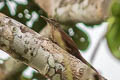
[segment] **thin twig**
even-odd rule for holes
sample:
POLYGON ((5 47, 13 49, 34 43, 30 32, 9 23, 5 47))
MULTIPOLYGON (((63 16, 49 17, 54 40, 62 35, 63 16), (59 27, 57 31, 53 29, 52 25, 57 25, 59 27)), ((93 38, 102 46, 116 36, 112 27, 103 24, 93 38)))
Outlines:
POLYGON ((93 51, 92 55, 90 59, 90 61, 92 64, 96 56, 98 50, 102 41, 104 40, 105 36, 104 34, 99 40, 95 47, 95 49, 93 51))

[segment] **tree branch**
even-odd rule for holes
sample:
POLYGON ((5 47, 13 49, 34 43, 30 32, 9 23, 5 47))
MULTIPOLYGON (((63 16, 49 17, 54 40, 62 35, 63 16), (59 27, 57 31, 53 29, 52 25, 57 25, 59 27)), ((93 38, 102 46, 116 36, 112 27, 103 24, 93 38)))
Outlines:
MULTIPOLYGON (((3 76, 0 76, 0 80, 18 80, 18 79, 21 75, 21 74, 27 67, 28 66, 24 64, 18 61, 17 61, 11 57, 10 58, 6 60, 3 64, 0 65, 0 74, 3 76)), ((50 29, 49 28, 51 27, 48 27, 50 25, 46 25, 48 26, 44 27, 45 28, 41 31, 40 32, 41 35, 47 37, 50 35, 46 33, 48 33, 50 29)), ((40 77, 40 80, 44 79, 42 78, 43 76, 38 73, 36 74, 39 79, 40 77)))
POLYGON ((43 37, 39 34, 28 28, 22 24, 2 14, 0 14, 0 49, 4 50, 5 51, 11 56, 15 59, 20 61, 32 67, 38 71, 38 72, 47 77, 51 79, 52 80, 83 80, 90 79, 95 80, 93 73, 95 73, 92 69, 73 56, 69 54, 69 53, 64 50, 47 38, 43 37), (91 73, 88 74, 88 71, 91 70, 91 73))
POLYGON ((98 41, 98 42, 95 47, 93 51, 92 55, 90 59, 90 61, 92 64, 96 56, 98 50, 100 46, 100 45, 105 38, 107 32, 105 32, 105 33, 98 41))
POLYGON ((48 13, 48 16, 53 17, 59 21, 60 22, 64 24, 68 25, 68 23, 70 24, 74 24, 80 22, 82 22, 88 24, 98 24, 104 21, 109 15, 109 7, 111 3, 111 0, 56 0, 58 1, 54 0, 35 0, 36 3, 48 13))

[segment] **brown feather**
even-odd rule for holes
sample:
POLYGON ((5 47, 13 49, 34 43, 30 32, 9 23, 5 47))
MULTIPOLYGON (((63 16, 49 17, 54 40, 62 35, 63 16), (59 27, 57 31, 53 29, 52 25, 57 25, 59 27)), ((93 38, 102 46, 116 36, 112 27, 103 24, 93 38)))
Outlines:
MULTIPOLYGON (((66 51, 70 52, 69 53, 77 58, 84 63, 89 66, 94 70, 95 70, 98 76, 99 80, 101 80, 101 77, 95 68, 86 61, 81 55, 78 48, 77 47, 76 43, 72 40, 72 38, 65 33, 60 27, 59 23, 58 23, 53 19, 49 19, 45 17, 41 16, 43 18, 50 24, 52 25, 50 26, 52 26, 54 30, 58 30, 60 32, 63 42, 64 42, 66 47, 66 51)), ((55 34, 54 36, 55 33, 53 33, 53 37, 55 37, 55 34)), ((59 45, 58 42, 57 44, 59 45)), ((54 32, 53 30, 52 32, 54 32)), ((54 39, 53 38, 53 40, 54 40, 54 39)), ((56 41, 55 40, 55 42, 56 42, 56 41)), ((62 47, 61 46, 61 48, 62 48, 62 47)))

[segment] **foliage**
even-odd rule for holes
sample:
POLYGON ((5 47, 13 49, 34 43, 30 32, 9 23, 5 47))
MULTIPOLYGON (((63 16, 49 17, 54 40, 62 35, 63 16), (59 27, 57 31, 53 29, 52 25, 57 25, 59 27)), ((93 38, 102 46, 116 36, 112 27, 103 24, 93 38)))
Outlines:
POLYGON ((113 2, 111 9, 112 15, 115 17, 120 17, 120 1, 117 1, 115 0, 115 2, 113 2))
POLYGON ((109 22, 107 36, 106 35, 107 41, 109 48, 114 56, 119 59, 120 59, 120 1, 115 0, 117 1, 113 2, 111 9, 112 17, 107 21, 109 22))
POLYGON ((120 19, 118 18, 114 18, 114 19, 113 23, 109 25, 108 29, 107 38, 108 45, 110 49, 114 56, 118 58, 119 60, 120 58, 120 36, 119 38, 120 30, 120 19))
POLYGON ((46 22, 39 16, 42 15, 47 16, 45 12, 33 1, 35 0, 28 0, 30 1, 26 0, 4 0, 4 2, 0 2, 0 12, 1 12, 7 15, 8 16, 9 16, 18 21, 28 26, 34 30, 38 32, 46 25, 46 22))
POLYGON ((70 34, 71 37, 75 42, 80 50, 84 51, 87 50, 88 47, 90 42, 89 37, 87 34, 88 33, 86 33, 81 29, 77 28, 79 27, 74 26, 72 27, 68 27, 70 28, 66 30, 66 34, 67 32, 69 36, 70 34))

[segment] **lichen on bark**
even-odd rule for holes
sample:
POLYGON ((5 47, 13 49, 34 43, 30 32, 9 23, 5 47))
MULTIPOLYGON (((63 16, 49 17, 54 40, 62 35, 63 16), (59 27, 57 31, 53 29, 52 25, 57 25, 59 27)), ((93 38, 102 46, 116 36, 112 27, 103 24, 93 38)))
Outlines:
POLYGON ((59 47, 56 43, 52 42, 49 38, 44 37, 37 33, 20 23, 0 13, 0 23, 3 25, 0 25, 0 49, 1 49, 5 51, 11 56, 17 60, 21 61, 22 63, 27 64, 27 65, 32 67, 38 71, 40 73, 45 76, 46 76, 52 80, 83 80, 90 79, 95 80, 93 73, 96 73, 90 67, 86 65, 78 59, 75 57, 71 55, 66 51, 59 47), (67 75, 72 75, 72 77, 68 78, 70 77, 67 75), (89 70, 91 70, 89 74, 88 75, 89 70), (70 66, 67 66, 68 65, 70 66))

